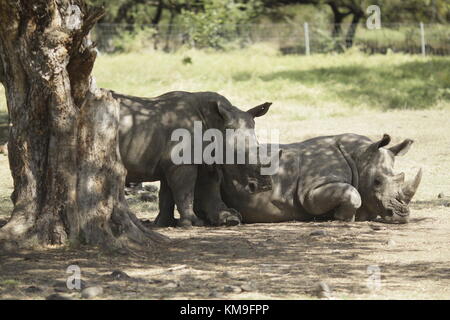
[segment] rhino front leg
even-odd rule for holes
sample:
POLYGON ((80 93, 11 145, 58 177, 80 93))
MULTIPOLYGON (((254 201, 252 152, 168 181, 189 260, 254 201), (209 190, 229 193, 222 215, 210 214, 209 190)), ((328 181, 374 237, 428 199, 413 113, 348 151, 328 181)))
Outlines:
POLYGON ((186 227, 194 225, 195 226, 202 226, 204 225, 203 221, 196 216, 194 212, 194 196, 197 177, 198 166, 194 165, 187 165, 181 166, 179 165, 171 167, 166 174, 168 184, 172 192, 175 203, 180 214, 179 226, 186 227))
POLYGON ((240 213, 235 210, 226 206, 222 199, 220 190, 221 176, 219 169, 209 166, 203 166, 199 168, 199 174, 197 180, 195 193, 194 208, 195 212, 203 218, 205 218, 212 226, 232 226, 239 225, 242 220, 240 213))
POLYGON ((322 215, 329 212, 334 211, 333 215, 335 219, 345 221, 354 221, 356 212, 361 205, 361 198, 359 193, 352 185, 345 183, 328 183, 330 184, 323 185, 310 191, 305 198, 303 205, 310 214, 317 215, 322 215))
POLYGON ((160 227, 171 227, 176 226, 176 220, 174 216, 174 208, 175 204, 172 193, 165 178, 160 180, 159 201, 159 213, 154 222, 154 224, 160 227))

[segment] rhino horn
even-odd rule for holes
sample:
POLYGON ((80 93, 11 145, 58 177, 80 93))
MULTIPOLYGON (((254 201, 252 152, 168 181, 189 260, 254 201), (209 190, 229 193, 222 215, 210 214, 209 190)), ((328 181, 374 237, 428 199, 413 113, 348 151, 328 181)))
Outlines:
POLYGON ((405 198, 405 203, 409 203, 415 194, 421 181, 422 175, 422 169, 419 169, 419 170, 414 179, 408 183, 405 183, 405 184, 402 190, 405 198))

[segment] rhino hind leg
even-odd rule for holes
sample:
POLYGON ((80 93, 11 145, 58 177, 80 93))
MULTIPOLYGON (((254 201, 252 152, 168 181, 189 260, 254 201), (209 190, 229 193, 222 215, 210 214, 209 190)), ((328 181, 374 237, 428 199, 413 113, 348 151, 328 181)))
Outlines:
POLYGON ((345 221, 354 221, 357 209, 361 206, 361 198, 358 191, 352 185, 345 183, 329 183, 316 188, 310 191, 304 199, 303 207, 311 214, 316 215, 323 215, 332 212, 335 219, 345 221))
POLYGON ((159 198, 159 213, 154 222, 155 225, 159 227, 172 227, 176 226, 176 220, 174 216, 174 210, 175 204, 172 193, 165 179, 162 179, 160 183, 159 198))
POLYGON ((183 166, 174 166, 170 168, 166 174, 168 185, 172 192, 173 198, 180 215, 180 219, 177 225, 182 227, 199 226, 203 226, 204 224, 202 220, 195 215, 194 210, 194 197, 198 166, 194 165, 187 165, 183 166))

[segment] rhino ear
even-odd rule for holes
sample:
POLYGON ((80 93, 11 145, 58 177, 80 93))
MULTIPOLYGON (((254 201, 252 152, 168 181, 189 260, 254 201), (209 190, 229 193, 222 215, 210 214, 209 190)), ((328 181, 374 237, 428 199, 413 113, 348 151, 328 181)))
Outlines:
POLYGON ((252 108, 247 111, 247 112, 251 114, 253 118, 258 117, 260 117, 266 114, 272 104, 271 102, 267 102, 252 108))
POLYGON ((391 138, 388 134, 384 134, 381 140, 378 141, 373 143, 369 146, 367 150, 370 152, 374 152, 378 151, 378 149, 383 147, 389 144, 391 140, 391 138))
POLYGON ((389 144, 391 140, 391 138, 388 134, 384 134, 381 140, 375 143, 379 144, 378 145, 378 149, 385 146, 389 144))
POLYGON ((220 115, 224 120, 224 123, 231 123, 233 116, 232 112, 222 103, 219 101, 217 101, 217 108, 220 115))
POLYGON ((395 156, 401 156, 407 153, 409 150, 411 146, 414 141, 410 139, 406 139, 402 142, 392 147, 388 148, 395 156))

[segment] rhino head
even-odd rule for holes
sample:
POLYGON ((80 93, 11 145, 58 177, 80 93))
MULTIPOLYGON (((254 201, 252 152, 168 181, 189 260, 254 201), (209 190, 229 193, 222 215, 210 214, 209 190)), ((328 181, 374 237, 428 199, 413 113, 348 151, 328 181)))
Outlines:
POLYGON ((385 134, 381 140, 371 144, 362 152, 358 158, 357 163, 359 175, 359 190, 362 200, 362 205, 357 214, 357 219, 361 220, 374 219, 379 215, 385 222, 392 223, 407 223, 409 220, 409 204, 417 189, 420 183, 422 174, 421 168, 411 182, 405 182, 405 173, 394 174, 394 168, 395 156, 401 156, 407 153, 414 140, 407 139, 397 145, 387 148, 382 148, 389 144, 391 140, 390 136, 385 134))
POLYGON ((270 176, 261 175, 261 164, 259 160, 258 153, 259 143, 256 137, 255 130, 255 118, 260 117, 266 114, 272 104, 271 102, 266 102, 246 111, 242 111, 236 108, 231 112, 219 103, 218 108, 219 113, 224 121, 224 129, 233 129, 234 133, 231 135, 226 135, 225 142, 226 147, 233 151, 234 160, 237 160, 237 165, 228 166, 224 165, 224 170, 226 170, 238 179, 239 185, 244 186, 244 191, 250 193, 256 193, 266 191, 272 189, 272 181, 270 176), (238 152, 243 152, 241 159, 249 159, 251 152, 255 157, 255 163, 240 163, 238 152), (244 141, 246 145, 239 145, 238 141, 244 141))

